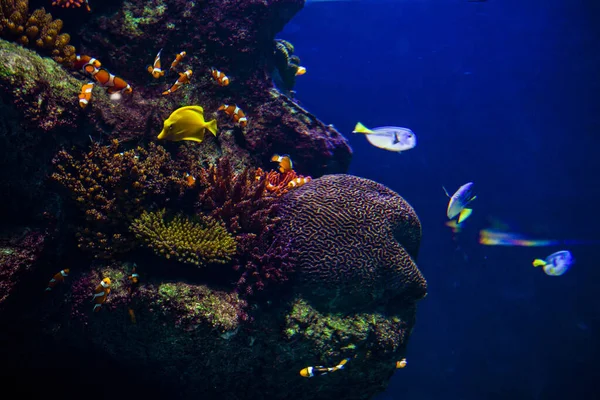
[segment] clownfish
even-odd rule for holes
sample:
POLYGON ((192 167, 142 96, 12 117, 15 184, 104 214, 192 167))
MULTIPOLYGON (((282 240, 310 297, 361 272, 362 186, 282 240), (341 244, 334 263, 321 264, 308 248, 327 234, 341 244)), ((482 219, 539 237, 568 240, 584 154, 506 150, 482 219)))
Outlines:
POLYGON ((170 67, 170 70, 173 70, 186 55, 187 53, 184 51, 182 51, 175 56, 175 58, 170 67))
POLYGON ((196 182, 196 178, 188 173, 186 173, 185 176, 186 184, 190 187, 194 186, 195 182, 196 182))
POLYGON ((108 277, 104 278, 96 288, 92 299, 95 303, 93 310, 94 312, 98 312, 101 308, 110 292, 110 288, 111 282, 108 277))
POLYGON ((97 70, 92 73, 93 78, 103 87, 106 87, 109 94, 119 93, 128 94, 132 93, 132 89, 130 85, 121 78, 114 75, 105 69, 101 68, 102 69, 97 70))
POLYGON ((51 291, 58 283, 62 283, 71 271, 68 269, 64 269, 59 272, 55 274, 49 282, 47 288, 44 290, 48 291, 51 291))
POLYGON ((396 362, 396 369, 401 369, 406 367, 407 366, 407 362, 406 358, 404 358, 399 361, 396 362))
POLYGON ((229 77, 220 71, 212 67, 211 72, 211 73, 215 81, 221 86, 225 86, 229 85, 230 81, 229 77))
POLYGON ((298 66, 298 68, 295 74, 295 76, 300 76, 305 74, 307 70, 306 69, 306 68, 302 66, 298 66))
POLYGON ((73 65, 75 69, 81 69, 81 71, 87 73, 91 75, 96 71, 100 69, 101 65, 100 61, 92 57, 85 55, 77 55, 76 60, 73 65))
POLYGON ((276 154, 271 157, 271 162, 275 162, 279 163, 279 170, 281 173, 285 173, 293 170, 293 163, 289 155, 280 155, 276 154))
POLYGON ((230 105, 224 104, 218 108, 218 111, 223 111, 230 116, 232 116, 235 122, 242 128, 246 127, 248 122, 246 117, 243 111, 236 105, 230 105))
POLYGON ((294 188, 302 186, 307 183, 311 181, 311 177, 303 177, 299 178, 296 178, 290 181, 287 186, 289 188, 294 188))
POLYGON ((325 375, 331 372, 334 372, 338 370, 344 369, 345 364, 351 359, 347 358, 342 360, 339 364, 334 367, 328 367, 320 366, 308 367, 304 368, 300 371, 300 375, 303 377, 311 378, 315 376, 320 376, 325 375))
POLYGON ((192 70, 188 70, 184 73, 179 73, 180 76, 170 89, 167 90, 162 93, 162 95, 167 95, 177 90, 184 84, 190 83, 190 79, 192 75, 192 70))
POLYGON ((164 76, 165 72, 161 68, 161 64, 160 57, 162 50, 162 48, 157 54, 155 58, 154 63, 152 66, 148 66, 147 69, 150 74, 156 79, 160 78, 160 77, 164 76))
POLYGON ((136 272, 136 267, 134 266, 132 270, 132 273, 128 276, 128 280, 134 285, 139 283, 139 276, 136 272))
POLYGON ((93 81, 88 83, 82 86, 80 94, 78 95, 79 99, 79 104, 82 109, 86 107, 88 104, 92 96, 92 92, 94 85, 93 81))

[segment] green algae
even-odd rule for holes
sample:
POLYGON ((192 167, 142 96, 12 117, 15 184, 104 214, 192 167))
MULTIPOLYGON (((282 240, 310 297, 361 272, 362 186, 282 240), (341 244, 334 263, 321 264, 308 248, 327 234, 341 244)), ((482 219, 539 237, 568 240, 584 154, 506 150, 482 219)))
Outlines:
POLYGON ((240 322, 238 313, 241 306, 241 302, 236 294, 213 290, 205 286, 199 285, 191 285, 183 283, 163 283, 158 288, 158 297, 157 304, 161 306, 163 310, 177 318, 183 326, 206 325, 221 332, 232 331, 238 328, 240 322))
POLYGON ((140 37, 144 34, 143 29, 144 25, 148 25, 156 23, 160 21, 162 17, 168 9, 167 5, 161 0, 155 0, 149 2, 143 9, 140 15, 137 15, 139 11, 135 9, 133 4, 129 3, 125 3, 123 11, 123 16, 124 30, 133 37, 140 37))

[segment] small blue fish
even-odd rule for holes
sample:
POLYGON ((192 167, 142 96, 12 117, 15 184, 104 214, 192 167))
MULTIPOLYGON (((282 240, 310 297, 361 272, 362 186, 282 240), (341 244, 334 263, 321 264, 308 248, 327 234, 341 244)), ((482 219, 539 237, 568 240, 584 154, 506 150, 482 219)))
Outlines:
POLYGON ((536 267, 542 266, 545 273, 550 276, 559 276, 565 273, 575 262, 574 258, 570 251, 565 250, 556 252, 548 256, 545 260, 539 259, 535 259, 533 262, 533 266, 536 267))
POLYGON ((450 198, 447 210, 447 218, 452 219, 458 215, 458 225, 465 220, 471 215, 473 210, 465 207, 472 201, 475 200, 477 196, 473 195, 472 190, 474 183, 472 182, 468 182, 460 187, 451 197, 446 189, 442 187, 447 196, 450 198))

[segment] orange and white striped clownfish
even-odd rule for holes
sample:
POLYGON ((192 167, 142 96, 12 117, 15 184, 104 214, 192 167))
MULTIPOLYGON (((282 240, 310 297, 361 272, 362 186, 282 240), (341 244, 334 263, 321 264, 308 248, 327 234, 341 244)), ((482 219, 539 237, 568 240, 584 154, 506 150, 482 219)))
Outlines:
POLYGON ((160 57, 162 50, 162 48, 157 54, 155 58, 154 63, 152 66, 148 66, 147 69, 150 74, 156 79, 157 79, 165 75, 165 71, 161 69, 161 64, 160 57))
POLYGON ((128 280, 134 285, 139 283, 139 274, 137 274, 135 265, 132 270, 132 273, 128 276, 128 280))
POLYGON ((295 74, 295 76, 299 76, 303 75, 307 72, 306 68, 302 66, 298 66, 298 68, 295 74))
POLYGON ((82 86, 80 94, 78 95, 79 99, 79 104, 82 109, 85 108, 88 104, 92 96, 92 92, 94 85, 93 81, 88 83, 82 86))
POLYGON ((106 87, 109 94, 119 93, 128 94, 132 93, 132 89, 128 83, 121 78, 114 75, 105 69, 102 68, 91 74, 98 84, 103 87, 106 87))
POLYGON ((285 154, 286 155, 282 155, 274 154, 271 159, 271 162, 275 162, 279 163, 279 168, 278 168, 281 173, 285 173, 293 170, 293 163, 289 155, 285 154))
POLYGON ((64 269, 59 272, 55 274, 49 282, 47 288, 44 290, 48 291, 51 291, 58 283, 62 283, 71 271, 68 269, 64 269))
POLYGON ((179 73, 180 76, 170 89, 167 90, 162 93, 162 95, 168 95, 174 92, 180 88, 183 84, 185 84, 189 83, 192 75, 192 70, 188 70, 184 73, 179 73))
POLYGON ((401 360, 396 362, 396 369, 401 369, 406 367, 407 366, 407 362, 406 358, 402 358, 401 360))
POLYGON ((94 312, 98 312, 101 308, 110 292, 110 288, 111 282, 108 277, 104 278, 96 288, 92 299, 95 303, 93 310, 94 312))
POLYGON ((80 69, 81 71, 91 75, 96 71, 100 69, 101 65, 100 61, 92 57, 85 55, 77 55, 76 60, 73 65, 75 69, 80 69))
POLYGON ((185 57, 187 53, 184 51, 182 51, 176 55, 175 58, 171 64, 170 69, 170 70, 174 70, 181 60, 185 57))
POLYGON ((317 376, 325 375, 331 372, 334 372, 338 370, 344 369, 345 364, 351 359, 347 358, 342 360, 339 364, 334 367, 329 367, 319 366, 309 367, 303 368, 300 372, 300 376, 310 378, 317 376))
POLYGON ((189 187, 193 187, 195 185, 196 179, 196 178, 188 173, 186 173, 185 176, 186 183, 189 187))
POLYGON ((296 178, 290 181, 287 186, 289 188, 294 188, 302 186, 312 180, 311 177, 298 177, 300 178, 296 178))
POLYGON ((224 104, 218 108, 218 111, 223 111, 230 116, 232 116, 234 120, 239 126, 243 128, 247 126, 248 121, 243 111, 236 105, 230 105, 224 104))
POLYGON ((211 72, 212 76, 217 83, 221 86, 225 86, 229 85, 230 81, 229 77, 222 72, 212 67, 211 72))

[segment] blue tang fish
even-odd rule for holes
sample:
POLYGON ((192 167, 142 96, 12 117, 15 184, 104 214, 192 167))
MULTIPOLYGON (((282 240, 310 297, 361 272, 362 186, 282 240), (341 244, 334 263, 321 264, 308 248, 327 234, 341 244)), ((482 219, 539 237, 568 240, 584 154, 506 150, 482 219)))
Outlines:
POLYGON ((575 262, 574 258, 570 251, 565 250, 556 252, 548 256, 545 260, 539 259, 535 259, 533 262, 533 266, 536 267, 542 266, 545 273, 550 276, 559 276, 565 273, 575 262))
POLYGON ((450 199, 448 204, 447 213, 448 219, 452 219, 458 215, 458 224, 459 224, 468 218, 472 214, 472 209, 466 207, 471 201, 475 200, 477 196, 473 195, 472 188, 474 184, 473 182, 468 182, 460 187, 451 197, 443 186, 443 190, 450 199))
POLYGON ((369 129, 358 121, 352 133, 360 133, 364 134, 369 142, 374 146, 383 149, 396 152, 400 152, 412 149, 416 146, 416 136, 413 131, 407 128, 388 126, 369 129))

